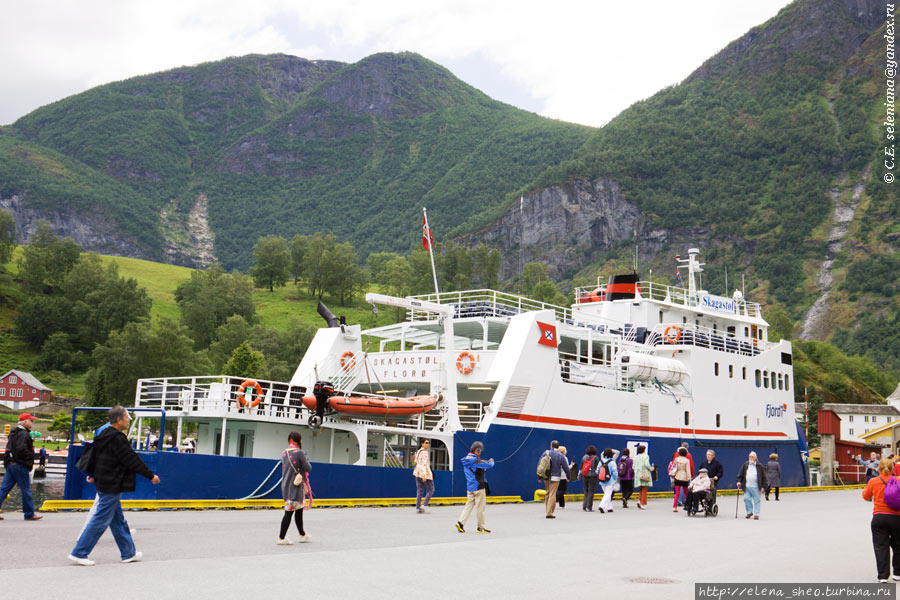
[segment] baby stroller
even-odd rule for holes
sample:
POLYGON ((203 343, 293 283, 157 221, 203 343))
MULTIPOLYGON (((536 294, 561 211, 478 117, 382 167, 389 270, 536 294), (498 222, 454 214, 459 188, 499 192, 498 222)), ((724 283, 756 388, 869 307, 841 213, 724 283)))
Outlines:
POLYGON ((710 489, 702 492, 696 493, 698 499, 696 511, 687 510, 685 514, 689 517, 693 514, 703 513, 705 517, 712 516, 714 517, 718 515, 718 505, 717 505, 714 493, 714 489, 710 489))

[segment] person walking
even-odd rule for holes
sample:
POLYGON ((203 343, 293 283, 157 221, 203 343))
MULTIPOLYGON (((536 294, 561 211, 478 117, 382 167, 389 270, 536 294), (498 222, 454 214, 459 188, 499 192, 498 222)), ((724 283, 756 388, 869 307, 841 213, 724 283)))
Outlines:
POLYGON ((887 583, 893 566, 893 577, 894 581, 900 581, 900 511, 892 509, 885 501, 884 497, 888 485, 894 478, 892 474, 894 466, 892 459, 885 458, 879 462, 877 476, 869 480, 861 495, 864 500, 873 502, 873 516, 870 525, 878 579, 882 583, 887 583), (890 559, 893 550, 893 560, 890 559))
POLYGON ((781 483, 781 479, 782 473, 780 465, 778 462, 778 455, 775 453, 771 453, 766 468, 766 478, 765 497, 766 501, 769 501, 770 490, 774 489, 775 500, 779 502, 779 494, 781 483))
POLYGON ((700 465, 699 469, 706 469, 711 483, 712 501, 714 504, 716 500, 717 488, 719 483, 723 478, 724 474, 724 470, 720 462, 715 457, 716 455, 714 450, 708 449, 706 453, 705 459, 700 465))
POLYGON ((136 490, 136 474, 141 474, 155 485, 160 483, 158 475, 154 474, 133 449, 125 433, 131 421, 130 415, 124 407, 117 405, 109 409, 108 418, 110 426, 95 437, 86 471, 97 490, 97 499, 93 508, 93 514, 85 525, 68 559, 74 563, 83 566, 91 566, 95 564, 88 556, 106 529, 110 529, 116 542, 123 564, 141 560, 143 554, 136 551, 128 524, 125 520, 121 505, 121 493, 136 490))
POLYGON ((550 474, 549 483, 545 500, 545 513, 546 518, 551 519, 555 518, 556 494, 558 490, 560 481, 563 473, 568 477, 570 474, 569 464, 566 458, 558 449, 558 442, 554 441, 549 452, 550 464, 550 474))
POLYGON ((627 502, 632 496, 634 488, 634 476, 633 461, 630 456, 630 450, 626 448, 621 451, 621 456, 618 460, 618 477, 620 484, 622 496, 622 502, 623 508, 628 508, 627 502))
POLYGON ((596 468, 599 462, 597 455, 597 450, 595 446, 589 445, 586 449, 581 461, 581 467, 577 477, 583 480, 584 490, 584 496, 582 505, 582 509, 587 512, 592 512, 595 492, 598 484, 597 472, 596 468))
POLYGON ((461 533, 465 532, 465 525, 473 509, 476 511, 478 533, 491 533, 485 526, 484 515, 486 502, 487 484, 484 480, 483 471, 494 467, 494 459, 484 460, 480 457, 485 446, 480 442, 474 442, 467 456, 461 459, 467 487, 467 501, 456 525, 456 529, 461 533), (481 477, 477 472, 481 470, 481 477))
POLYGON ((569 471, 561 470, 559 485, 556 494, 556 501, 561 509, 565 509, 565 495, 567 491, 568 476, 567 473, 571 473, 571 470, 574 466, 574 462, 570 461, 567 456, 567 451, 565 446, 559 446, 558 451, 567 459, 565 459, 569 467, 569 471))
MULTIPOLYGON (((23 413, 19 415, 17 425, 9 434, 3 459, 5 471, 2 483, 0 487, 0 509, 14 486, 18 485, 21 492, 24 517, 25 521, 37 521, 43 517, 35 514, 30 473, 33 467, 35 454, 32 439, 30 435, 35 419, 30 413, 23 413)), ((0 520, 4 519, 0 514, 0 520)))
POLYGON ((744 490, 744 500, 746 512, 747 513, 745 518, 758 520, 759 516, 761 500, 761 489, 766 488, 766 471, 757 459, 756 453, 751 451, 746 462, 741 467, 737 483, 737 487, 744 490))
MULTIPOLYGON (((673 453, 672 461, 675 462, 677 457, 678 457, 681 449, 685 449, 685 455, 689 462, 689 475, 688 482, 693 479, 695 472, 694 462, 692 456, 688 450, 689 446, 689 442, 682 442, 681 446, 673 453)), ((676 505, 682 505, 686 500, 686 490, 684 493, 684 498, 680 498, 681 488, 676 488, 675 484, 675 478, 670 476, 670 483, 674 489, 676 489, 676 505)))
POLYGON ((430 465, 430 451, 431 443, 429 439, 424 439, 420 441, 420 447, 417 451, 414 457, 415 465, 413 472, 416 483, 417 494, 416 497, 416 509, 417 513, 427 513, 426 509, 434 492, 433 474, 430 465), (422 502, 423 497, 424 492, 424 507, 422 502))
POLYGON ((673 511, 678 513, 678 507, 680 495, 683 491, 686 502, 687 498, 688 486, 693 478, 692 473, 691 464, 687 457, 688 453, 686 447, 682 447, 677 450, 677 455, 674 459, 675 468, 673 478, 674 497, 673 502, 673 511))
POLYGON ((600 486, 603 491, 603 495, 598 508, 601 513, 613 512, 612 503, 613 492, 618 479, 618 470, 616 464, 616 459, 619 453, 618 450, 606 448, 603 452, 600 462, 600 470, 605 474, 605 480, 600 477, 600 486))
POLYGON ((647 505, 647 496, 649 488, 653 486, 652 467, 645 445, 638 445, 633 463, 633 468, 635 477, 634 481, 639 493, 638 508, 642 510, 646 509, 647 505))
POLYGON ((277 545, 289 545, 293 543, 286 537, 293 516, 299 535, 299 543, 309 542, 310 538, 304 529, 303 518, 303 511, 305 499, 308 491, 308 474, 311 470, 311 465, 305 453, 302 449, 302 437, 299 431, 293 430, 288 436, 288 446, 281 454, 282 472, 281 489, 284 502, 284 512, 277 541, 277 545))

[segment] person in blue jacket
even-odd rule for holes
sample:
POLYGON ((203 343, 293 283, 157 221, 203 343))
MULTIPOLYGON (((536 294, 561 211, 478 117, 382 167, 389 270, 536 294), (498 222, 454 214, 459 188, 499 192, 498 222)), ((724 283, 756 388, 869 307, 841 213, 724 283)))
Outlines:
POLYGON ((487 484, 484 480, 483 471, 494 467, 494 459, 486 460, 481 459, 481 454, 484 448, 482 442, 473 442, 469 452, 461 461, 467 484, 467 502, 456 525, 457 530, 462 533, 466 532, 464 527, 474 507, 477 518, 477 533, 491 533, 484 525, 484 514, 486 502, 487 484))

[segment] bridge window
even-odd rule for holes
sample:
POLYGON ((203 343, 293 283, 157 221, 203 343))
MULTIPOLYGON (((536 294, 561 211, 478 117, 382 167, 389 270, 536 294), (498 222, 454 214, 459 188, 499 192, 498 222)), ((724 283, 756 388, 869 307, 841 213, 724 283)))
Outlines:
POLYGON ((684 411, 684 425, 687 426, 690 424, 690 415, 689 411, 684 411))
POLYGON ((761 387, 761 372, 758 368, 755 372, 755 384, 757 388, 761 387))

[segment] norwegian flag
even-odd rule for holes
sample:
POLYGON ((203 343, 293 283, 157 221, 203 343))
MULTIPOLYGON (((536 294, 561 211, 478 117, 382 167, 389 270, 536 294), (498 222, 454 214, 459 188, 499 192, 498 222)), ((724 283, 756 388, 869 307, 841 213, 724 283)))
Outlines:
POLYGON ((434 245, 432 233, 430 228, 427 222, 427 217, 423 216, 423 235, 422 242, 424 249, 431 251, 434 245))

